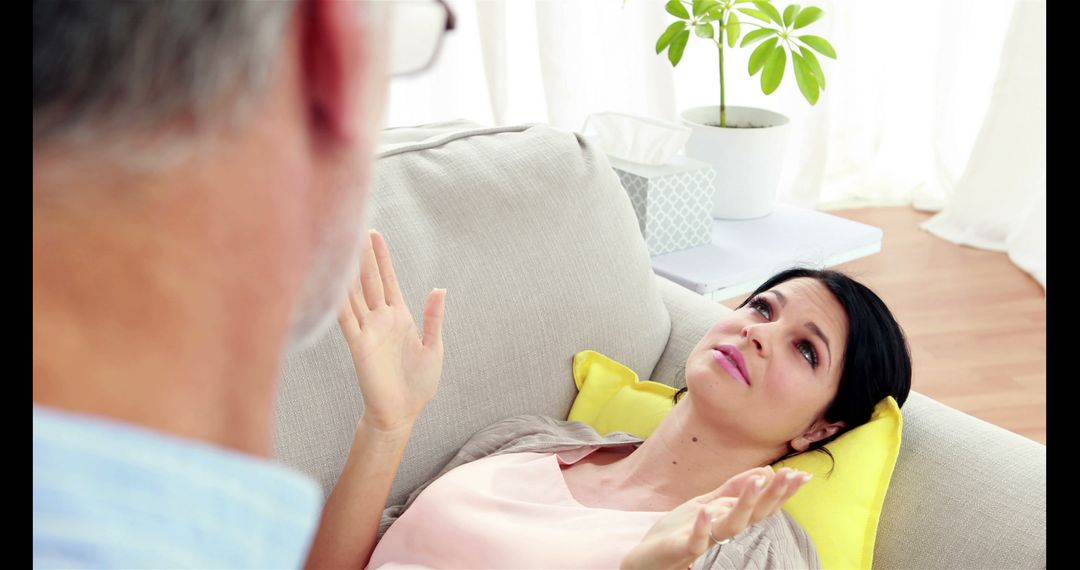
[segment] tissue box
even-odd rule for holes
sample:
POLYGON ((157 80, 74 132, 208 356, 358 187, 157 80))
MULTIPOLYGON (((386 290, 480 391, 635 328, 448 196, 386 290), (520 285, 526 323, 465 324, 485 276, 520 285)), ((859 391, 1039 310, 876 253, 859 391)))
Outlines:
POLYGON ((628 194, 638 219, 640 229, 651 257, 673 251, 695 247, 711 242, 713 200, 715 171, 709 164, 677 154, 668 164, 659 166, 644 165, 609 157, 610 162, 628 194))

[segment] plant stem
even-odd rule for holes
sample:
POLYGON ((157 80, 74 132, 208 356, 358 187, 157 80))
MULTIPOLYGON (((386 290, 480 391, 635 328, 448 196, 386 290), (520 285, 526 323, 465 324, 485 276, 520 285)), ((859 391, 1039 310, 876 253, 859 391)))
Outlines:
POLYGON ((720 34, 720 41, 718 41, 720 89, 720 128, 726 127, 726 104, 724 80, 724 51, 723 47, 724 41, 724 31, 725 29, 723 25, 719 26, 720 34))

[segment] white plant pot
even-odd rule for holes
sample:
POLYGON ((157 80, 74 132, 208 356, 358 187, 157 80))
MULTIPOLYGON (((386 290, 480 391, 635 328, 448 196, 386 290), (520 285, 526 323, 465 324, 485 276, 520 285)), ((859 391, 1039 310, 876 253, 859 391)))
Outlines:
POLYGON ((763 217, 772 211, 776 202, 777 190, 786 148, 789 119, 784 115, 763 109, 727 106, 727 127, 708 126, 708 122, 719 124, 719 106, 704 106, 687 109, 682 114, 682 119, 693 131, 685 147, 685 155, 710 164, 715 168, 713 217, 723 219, 747 219, 763 217), (734 128, 729 125, 755 125, 760 128, 734 128))

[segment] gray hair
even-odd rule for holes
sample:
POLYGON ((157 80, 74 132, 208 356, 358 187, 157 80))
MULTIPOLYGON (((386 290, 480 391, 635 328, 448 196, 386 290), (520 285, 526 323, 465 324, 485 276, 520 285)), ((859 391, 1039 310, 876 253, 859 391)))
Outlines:
POLYGON ((190 136, 219 121, 241 122, 252 99, 261 94, 279 55, 286 29, 296 5, 294 0, 33 0, 33 145, 56 141, 98 144, 129 133, 149 132, 181 119, 190 136))

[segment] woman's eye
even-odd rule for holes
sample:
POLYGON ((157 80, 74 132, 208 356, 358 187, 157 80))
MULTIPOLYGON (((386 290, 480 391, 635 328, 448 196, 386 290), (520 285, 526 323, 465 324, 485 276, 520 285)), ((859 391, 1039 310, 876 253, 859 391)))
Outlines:
POLYGON ((771 310, 767 302, 758 298, 754 298, 749 304, 752 309, 758 312, 763 315, 767 319, 771 319, 771 310))
POLYGON ((813 346, 813 344, 807 341, 800 341, 797 346, 812 367, 816 369, 818 362, 817 354, 813 346))

